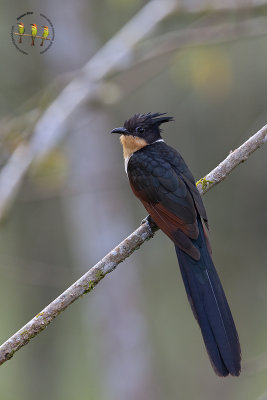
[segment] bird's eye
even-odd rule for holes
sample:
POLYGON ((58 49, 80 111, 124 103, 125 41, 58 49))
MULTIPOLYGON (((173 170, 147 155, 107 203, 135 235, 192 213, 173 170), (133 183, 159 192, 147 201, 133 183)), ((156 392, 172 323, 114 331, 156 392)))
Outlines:
POLYGON ((146 130, 142 127, 137 127, 136 130, 138 133, 142 133, 146 130))

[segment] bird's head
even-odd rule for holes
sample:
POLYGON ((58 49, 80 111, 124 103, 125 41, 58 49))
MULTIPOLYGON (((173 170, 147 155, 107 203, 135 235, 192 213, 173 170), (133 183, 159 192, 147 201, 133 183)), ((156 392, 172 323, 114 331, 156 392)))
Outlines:
POLYGON ((161 133, 160 124, 174 120, 172 117, 165 116, 165 113, 148 113, 146 114, 136 114, 129 119, 125 121, 124 126, 112 130, 111 133, 118 133, 121 135, 120 138, 123 148, 124 157, 127 158, 133 153, 138 150, 152 143, 161 138, 161 133))
POLYGON ((136 138, 140 138, 146 141, 147 144, 150 144, 157 140, 161 138, 160 132, 161 134, 160 124, 174 120, 172 117, 165 116, 166 113, 148 113, 146 114, 137 114, 133 115, 130 119, 126 120, 123 127, 116 128, 111 131, 111 133, 118 133, 124 136, 132 136, 136 138))
POLYGON ((136 114, 126 121, 124 123, 123 127, 113 129, 110 133, 118 133, 121 135, 120 139, 123 149, 123 154, 125 159, 129 158, 133 153, 152 143, 161 138, 160 133, 161 132, 160 125, 166 122, 173 121, 172 117, 163 116, 166 114, 156 113, 154 114, 150 113, 147 114, 136 114))
POLYGON ((19 27, 24 27, 24 23, 22 22, 18 22, 20 23, 17 23, 19 27))
POLYGON ((37 30, 37 25, 35 24, 29 24, 33 27, 31 28, 36 28, 37 30))
POLYGON ((45 31, 48 31, 49 27, 48 29, 48 26, 42 26, 42 29, 43 27, 45 31))

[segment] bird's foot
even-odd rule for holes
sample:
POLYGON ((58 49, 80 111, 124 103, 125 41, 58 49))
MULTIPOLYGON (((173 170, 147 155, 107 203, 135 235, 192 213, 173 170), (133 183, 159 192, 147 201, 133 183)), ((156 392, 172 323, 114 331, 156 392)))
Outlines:
POLYGON ((152 220, 152 219, 150 215, 148 215, 141 221, 141 225, 142 224, 148 223, 150 226, 150 224, 152 220))
POLYGON ((141 224, 148 224, 150 229, 152 233, 156 232, 158 229, 158 227, 150 215, 146 216, 141 222, 141 224))

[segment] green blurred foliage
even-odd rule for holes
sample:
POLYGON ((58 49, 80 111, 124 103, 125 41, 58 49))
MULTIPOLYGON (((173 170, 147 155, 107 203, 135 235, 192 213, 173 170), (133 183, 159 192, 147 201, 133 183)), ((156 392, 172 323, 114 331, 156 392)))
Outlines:
POLYGON ((186 87, 186 90, 196 91, 202 96, 214 99, 218 97, 224 98, 228 96, 233 85, 232 66, 227 52, 222 49, 210 48, 204 48, 180 51, 174 56, 170 69, 171 77, 176 84, 180 83, 186 87), (181 81, 181 76, 185 76, 185 79, 181 81))

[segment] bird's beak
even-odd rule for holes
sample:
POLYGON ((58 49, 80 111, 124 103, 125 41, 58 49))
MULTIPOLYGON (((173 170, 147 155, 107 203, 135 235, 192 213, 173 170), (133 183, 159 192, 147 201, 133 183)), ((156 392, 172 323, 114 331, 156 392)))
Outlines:
POLYGON ((111 131, 111 135, 113 133, 117 133, 123 135, 127 135, 128 133, 127 129, 123 127, 119 127, 114 129, 111 131))

